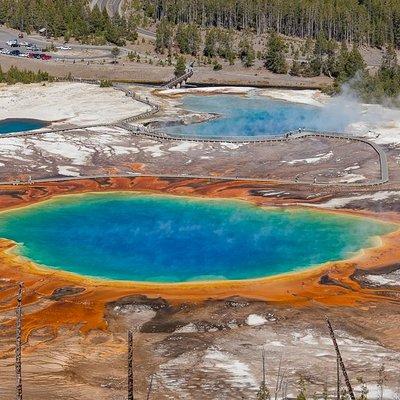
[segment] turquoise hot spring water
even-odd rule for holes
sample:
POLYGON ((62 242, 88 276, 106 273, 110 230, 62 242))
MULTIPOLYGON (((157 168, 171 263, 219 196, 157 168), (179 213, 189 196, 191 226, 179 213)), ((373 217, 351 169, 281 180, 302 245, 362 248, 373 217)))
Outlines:
POLYGON ((185 198, 160 195, 149 195, 121 192, 64 196, 23 208, 0 212, 0 237, 11 239, 19 244, 15 251, 41 265, 96 278, 149 282, 170 283, 205 280, 235 280, 265 277, 311 267, 325 262, 347 258, 359 250, 374 245, 374 237, 393 231, 396 226, 369 219, 301 209, 261 208, 246 202, 231 200, 213 200, 185 198))
POLYGON ((29 131, 38 129, 46 127, 48 124, 48 122, 34 119, 29 119, 11 118, 9 119, 0 120, 0 134, 13 133, 29 131))
POLYGON ((216 136, 239 136, 280 135, 290 131, 296 131, 300 128, 324 131, 343 132, 348 124, 356 117, 350 113, 341 112, 340 117, 334 113, 329 105, 320 107, 278 100, 258 95, 245 96, 231 95, 184 95, 182 99, 182 108, 196 112, 216 113, 219 117, 204 122, 186 125, 173 125, 164 129, 170 134, 177 135, 216 136))

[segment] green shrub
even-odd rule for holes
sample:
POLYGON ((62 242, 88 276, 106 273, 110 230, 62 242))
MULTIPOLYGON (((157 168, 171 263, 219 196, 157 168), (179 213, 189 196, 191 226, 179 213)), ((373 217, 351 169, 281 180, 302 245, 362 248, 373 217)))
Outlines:
POLYGON ((113 83, 109 80, 101 80, 100 83, 100 87, 103 88, 112 87, 113 85, 113 83))

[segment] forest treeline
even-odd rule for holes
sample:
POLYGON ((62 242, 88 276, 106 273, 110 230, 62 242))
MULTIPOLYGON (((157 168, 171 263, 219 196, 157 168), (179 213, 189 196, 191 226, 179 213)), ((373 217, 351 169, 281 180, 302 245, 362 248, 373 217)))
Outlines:
POLYGON ((203 28, 219 27, 241 31, 250 30, 258 34, 272 31, 289 36, 317 38, 320 34, 337 41, 355 42, 378 47, 391 43, 400 49, 400 0, 223 0, 137 0, 132 3, 132 17, 127 20, 118 17, 110 18, 106 12, 100 12, 97 7, 91 11, 87 0, 0 0, 0 21, 6 22, 16 28, 28 31, 45 27, 52 36, 73 36, 79 39, 102 38, 116 44, 122 44, 122 40, 135 38, 137 24, 153 21, 157 22, 165 19, 174 25, 185 24, 194 24, 203 28))
POLYGON ((41 71, 35 72, 27 70, 21 70, 14 66, 11 66, 7 72, 3 72, 0 66, 0 83, 6 83, 12 85, 12 84, 21 83, 27 84, 31 83, 50 82, 54 80, 47 72, 41 71))
POLYGON ((14 28, 28 32, 37 31, 43 28, 47 30, 47 35, 53 37, 64 37, 66 41, 73 37, 83 42, 95 44, 104 44, 108 42, 113 43, 119 46, 125 45, 126 40, 136 40, 137 36, 136 29, 136 24, 134 19, 127 19, 117 16, 110 18, 106 11, 100 11, 98 7, 90 8, 88 0, 0 0, 0 22, 5 23, 14 28))
POLYGON ((329 39, 340 41, 356 42, 374 46, 381 46, 390 42, 400 48, 400 0, 249 0, 144 0, 140 0, 142 6, 145 13, 156 21, 166 19, 175 25, 182 23, 195 24, 202 27, 218 27, 239 30, 252 30, 258 34, 270 31, 274 31, 280 34, 304 38, 308 37, 315 38, 322 33, 329 39))
POLYGON ((183 74, 185 69, 185 59, 175 53, 188 54, 202 64, 209 64, 217 71, 223 68, 220 60, 227 60, 231 65, 239 61, 246 67, 252 67, 260 59, 266 68, 275 73, 307 77, 326 75, 334 79, 334 84, 327 90, 338 93, 343 84, 349 83, 365 101, 380 101, 386 97, 397 98, 400 94, 400 69, 396 57, 395 49, 400 47, 400 0, 213 0, 173 0, 137 0, 133 2, 131 11, 126 18, 112 17, 97 7, 90 9, 88 0, 0 0, 0 21, 27 32, 46 28, 49 36, 69 38, 74 37, 83 42, 97 44, 110 42, 120 46, 128 40, 134 41, 137 37, 137 26, 151 22, 157 22, 155 50, 160 53, 167 52, 170 65, 173 54, 178 62, 175 74, 183 74), (369 73, 358 48, 361 43, 382 47, 385 53, 381 67, 373 74, 369 73), (254 41, 258 33, 267 32, 263 48, 256 48, 254 41), (286 39, 284 35, 306 38, 299 46, 286 39))
POLYGON ((394 46, 390 44, 384 49, 381 64, 376 71, 370 72, 356 44, 353 44, 350 49, 344 40, 339 47, 334 41, 330 41, 321 36, 314 41, 308 40, 303 44, 302 55, 298 48, 292 52, 293 61, 289 64, 287 60, 288 47, 284 39, 276 34, 270 34, 263 57, 265 67, 273 72, 283 74, 288 73, 293 76, 301 76, 310 77, 324 75, 333 78, 334 83, 324 89, 328 94, 336 94, 341 92, 345 84, 363 101, 370 102, 385 102, 390 100, 393 105, 400 106, 400 67, 394 46), (303 60, 298 59, 302 56, 303 60))

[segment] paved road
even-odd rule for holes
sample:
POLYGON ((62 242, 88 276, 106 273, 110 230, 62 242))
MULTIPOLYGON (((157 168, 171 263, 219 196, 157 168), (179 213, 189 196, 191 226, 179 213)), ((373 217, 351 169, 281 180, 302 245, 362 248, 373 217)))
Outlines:
MULTIPOLYGON (((116 45, 109 45, 99 46, 73 43, 75 44, 67 44, 73 50, 83 51, 92 50, 99 52, 97 55, 85 56, 69 55, 68 51, 56 52, 55 53, 49 52, 47 53, 52 55, 54 59, 69 61, 87 60, 100 60, 113 58, 111 51, 116 45)), ((34 44, 41 49, 53 44, 56 46, 63 45, 65 41, 44 38, 37 35, 27 35, 25 34, 23 39, 19 39, 34 44)), ((17 39, 19 31, 11 29, 2 26, 0 29, 0 48, 7 48, 11 50, 12 48, 6 44, 7 41, 17 39)), ((155 34, 150 31, 141 28, 137 30, 143 35, 153 39, 155 38, 155 34)), ((119 47, 121 55, 126 55, 132 50, 125 47, 119 47)), ((30 51, 23 47, 19 48, 19 50, 24 53, 29 53, 30 51)), ((107 0, 99 0, 103 2, 107 0)))
MULTIPOLYGON (((55 58, 69 60, 94 59, 112 58, 111 49, 116 46, 96 46, 76 44, 67 44, 74 50, 95 50, 103 52, 95 56, 88 56, 86 57, 69 55, 64 51, 62 55, 58 52, 54 53, 48 52, 55 58)), ((41 49, 53 44, 57 46, 64 44, 64 41, 47 39, 36 35, 27 35, 25 34, 23 39, 19 41, 25 41, 34 44, 41 49)), ((16 30, 0 27, 0 47, 12 49, 5 42, 18 38, 18 31, 16 30)), ((20 47, 21 52, 30 52, 26 48, 20 47)), ((128 49, 121 48, 121 51, 128 51, 128 49)))
POLYGON ((96 5, 102 10, 106 8, 109 14, 109 15, 113 16, 118 14, 120 15, 122 14, 124 5, 127 3, 127 0, 91 0, 90 6, 93 7, 96 5))
POLYGON ((137 28, 137 32, 142 35, 155 40, 156 38, 156 34, 153 32, 149 30, 142 28, 137 28))
MULTIPOLYGON (((130 0, 91 0, 91 7, 94 7, 96 4, 102 11, 105 7, 111 16, 118 14, 120 15, 123 13, 123 9, 125 5, 130 0)), ((156 36, 155 32, 149 30, 144 28, 139 27, 137 30, 139 34, 148 38, 155 40, 156 36)))

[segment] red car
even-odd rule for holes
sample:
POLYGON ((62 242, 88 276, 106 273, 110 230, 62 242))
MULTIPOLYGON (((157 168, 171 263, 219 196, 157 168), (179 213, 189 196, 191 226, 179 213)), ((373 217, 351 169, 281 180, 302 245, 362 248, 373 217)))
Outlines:
POLYGON ((47 54, 41 54, 41 56, 40 56, 42 60, 48 60, 52 59, 52 56, 51 56, 47 54))

